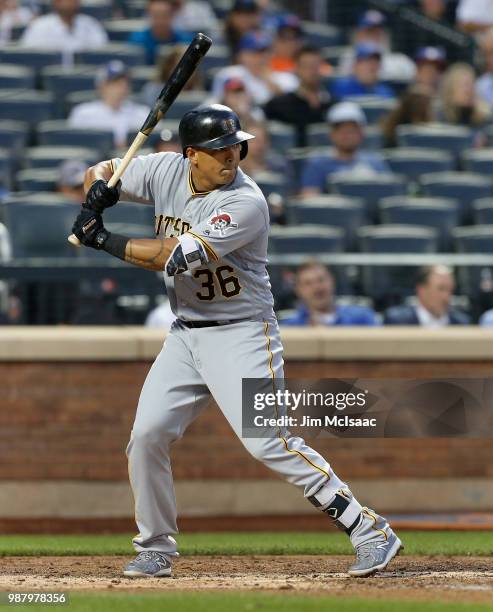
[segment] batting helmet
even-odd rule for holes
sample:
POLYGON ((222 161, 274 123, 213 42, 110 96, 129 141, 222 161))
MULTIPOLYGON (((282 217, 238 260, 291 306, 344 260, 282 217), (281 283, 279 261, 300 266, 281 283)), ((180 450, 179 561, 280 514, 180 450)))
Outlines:
POLYGON ((218 104, 214 104, 207 106, 199 107, 188 112, 182 117, 179 126, 179 136, 183 151, 183 156, 186 157, 186 147, 193 147, 209 149, 221 149, 236 144, 241 144, 240 160, 245 158, 248 152, 248 140, 254 138, 254 136, 242 130, 238 116, 231 108, 218 104))

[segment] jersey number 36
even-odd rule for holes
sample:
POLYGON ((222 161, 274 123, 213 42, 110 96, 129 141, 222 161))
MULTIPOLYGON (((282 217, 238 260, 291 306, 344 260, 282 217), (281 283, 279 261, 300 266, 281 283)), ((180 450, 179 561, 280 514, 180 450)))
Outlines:
POLYGON ((202 268, 194 272, 193 277, 198 280, 202 280, 201 287, 204 289, 196 294, 199 300, 208 301, 214 300, 216 296, 216 286, 214 281, 216 277, 222 295, 226 298, 230 298, 239 294, 241 290, 241 286, 237 277, 232 275, 234 269, 230 266, 224 265, 216 268, 214 272, 206 268, 202 268))

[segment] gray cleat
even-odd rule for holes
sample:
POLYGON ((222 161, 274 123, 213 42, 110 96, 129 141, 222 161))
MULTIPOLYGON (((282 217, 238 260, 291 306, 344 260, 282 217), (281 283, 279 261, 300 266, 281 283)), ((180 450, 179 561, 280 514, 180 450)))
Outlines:
POLYGON ((391 560, 398 555, 403 546, 401 541, 390 528, 387 531, 387 539, 380 538, 362 543, 356 547, 356 562, 352 565, 348 571, 349 575, 357 577, 362 577, 369 576, 380 570, 385 569, 391 560))
POLYGON ((171 562, 165 554, 155 551, 143 551, 125 567, 123 574, 127 577, 167 577, 171 576, 171 562))

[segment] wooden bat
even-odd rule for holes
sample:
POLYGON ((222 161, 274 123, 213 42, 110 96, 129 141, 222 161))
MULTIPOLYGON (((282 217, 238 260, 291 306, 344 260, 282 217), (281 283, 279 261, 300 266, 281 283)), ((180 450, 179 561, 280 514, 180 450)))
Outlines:
MULTIPOLYGON (((211 46, 212 40, 203 33, 197 33, 161 91, 152 109, 118 167, 108 182, 108 186, 112 188, 116 185, 137 152, 145 142, 155 127, 173 103, 211 46)), ((74 234, 69 236, 68 241, 75 246, 80 246, 80 242, 74 234)))

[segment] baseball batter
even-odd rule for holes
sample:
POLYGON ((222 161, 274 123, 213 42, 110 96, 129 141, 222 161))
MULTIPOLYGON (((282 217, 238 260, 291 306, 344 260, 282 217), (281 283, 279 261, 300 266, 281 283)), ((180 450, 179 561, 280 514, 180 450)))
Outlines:
POLYGON ((135 517, 140 533, 132 540, 138 555, 124 569, 125 576, 171 576, 172 561, 178 556, 176 535, 176 506, 170 460, 170 445, 183 435, 188 425, 203 411, 212 396, 247 451, 300 490, 304 496, 348 534, 356 550, 356 560, 348 572, 354 576, 366 576, 384 568, 403 546, 384 518, 360 504, 322 456, 283 428, 274 437, 242 438, 242 378, 263 378, 275 385, 283 376, 282 348, 266 266, 269 219, 267 203, 256 183, 239 169, 239 163, 247 154, 250 135, 242 130, 237 116, 229 107, 214 105, 195 109, 185 114, 178 127, 184 154, 160 153, 137 157, 131 162, 118 188, 109 188, 106 183, 121 160, 104 161, 89 169, 86 175, 87 200, 73 227, 73 232, 85 246, 101 249, 118 258, 149 270, 163 271, 166 288, 176 320, 144 383, 127 451, 130 480, 135 499, 135 517), (104 228, 101 213, 121 197, 156 206, 156 239, 137 239, 110 233, 104 228))

